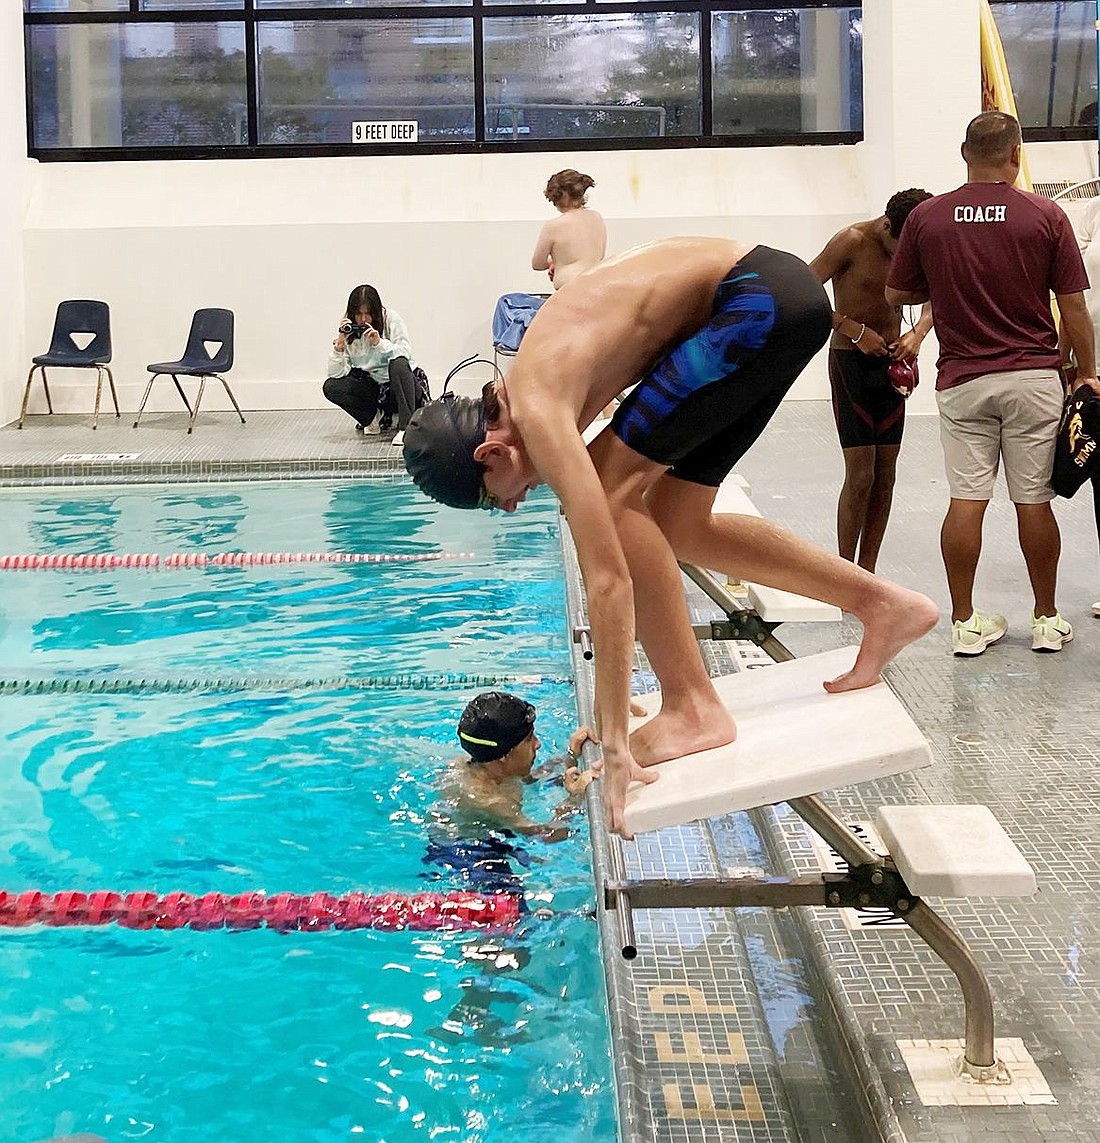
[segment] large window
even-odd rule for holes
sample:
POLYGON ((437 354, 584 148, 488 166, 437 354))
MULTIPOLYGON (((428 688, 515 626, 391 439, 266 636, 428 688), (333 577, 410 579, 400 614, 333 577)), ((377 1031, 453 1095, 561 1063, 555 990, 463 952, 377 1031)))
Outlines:
POLYGON ((860 7, 847 7, 828 10, 721 11, 712 14, 713 104, 713 130, 722 135, 755 134, 797 135, 803 133, 862 130, 862 24, 860 7))
POLYGON ((409 0, 392 4, 362 0, 24 0, 28 78, 30 153, 38 158, 67 158, 389 153, 404 150, 545 150, 616 146, 733 145, 763 141, 851 142, 862 136, 862 7, 826 0, 779 7, 753 0, 409 0))
POLYGON ((219 146, 239 143, 246 114, 246 75, 243 28, 240 24, 155 23, 37 26, 29 28, 28 41, 35 144, 38 148, 219 146))
POLYGON ((1097 0, 994 0, 991 7, 1002 43, 1025 138, 1041 139, 1056 134, 1069 137, 1097 135, 1097 0))
POLYGON ((416 122, 419 139, 431 143, 474 139, 471 21, 436 17, 427 13, 422 17, 367 21, 345 20, 258 23, 256 32, 259 67, 259 143, 264 144, 347 144, 352 141, 354 123, 416 122))

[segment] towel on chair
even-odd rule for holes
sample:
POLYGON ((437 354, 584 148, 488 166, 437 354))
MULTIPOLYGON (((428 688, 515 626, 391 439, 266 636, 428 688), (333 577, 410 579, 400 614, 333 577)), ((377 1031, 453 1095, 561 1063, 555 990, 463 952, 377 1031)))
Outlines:
POLYGON ((492 321, 492 338, 494 348, 513 353, 517 351, 526 329, 546 298, 524 293, 508 293, 498 298, 492 321))

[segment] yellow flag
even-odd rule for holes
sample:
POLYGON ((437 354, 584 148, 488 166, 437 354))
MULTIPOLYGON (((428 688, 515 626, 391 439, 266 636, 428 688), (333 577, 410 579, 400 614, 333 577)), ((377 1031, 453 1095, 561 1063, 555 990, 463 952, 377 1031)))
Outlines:
MULTIPOLYGON (((980 0, 980 46, 982 111, 998 110, 1009 114, 1018 119, 1018 115, 1003 47, 989 1, 980 0)), ((1025 149, 1021 145, 1021 165, 1017 183, 1022 189, 1031 190, 1032 186, 1025 149)))

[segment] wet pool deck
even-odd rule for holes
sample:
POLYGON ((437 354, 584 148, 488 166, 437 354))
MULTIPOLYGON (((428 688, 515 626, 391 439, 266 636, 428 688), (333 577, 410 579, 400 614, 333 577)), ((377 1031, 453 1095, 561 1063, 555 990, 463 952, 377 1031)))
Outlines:
MULTIPOLYGON (((1001 644, 974 660, 951 657, 947 620, 890 666, 888 679, 932 745, 935 763, 924 771, 827 794, 826 801, 849 821, 867 821, 882 802, 979 802, 989 806, 1034 867, 1041 887, 1035 899, 947 901, 941 910, 971 945, 993 988, 997 1038, 1019 1038, 1038 1065, 1056 1103, 995 1106, 924 1106, 912 1082, 897 1041, 953 1039, 962 1036, 962 998, 954 976, 903 927, 851 927, 833 911, 656 913, 639 925, 640 952, 633 968, 617 968, 613 1004, 628 1034, 620 1079, 632 1117, 626 1137, 676 1141, 874 1139, 836 1116, 834 1078, 820 1066, 821 1045, 808 1044, 805 996, 773 979, 771 995, 757 996, 762 964, 783 967, 777 930, 796 924, 820 991, 810 1008, 833 1012, 852 1049, 879 1135, 896 1143, 1100 1142, 1100 623, 1089 612, 1100 593, 1100 565, 1088 494, 1056 505, 1064 536, 1058 600, 1077 637, 1061 654, 1041 656, 1030 651, 1026 578, 1002 485, 987 516, 977 595, 981 608, 1007 615, 1011 632, 1001 644)), ((105 416, 94 433, 86 416, 31 417, 25 429, 0 428, 0 484, 371 476, 400 479, 400 452, 383 437, 362 437, 338 411, 251 412, 244 427, 229 414, 204 413, 190 438, 180 414, 149 414, 138 430, 105 416)), ((741 467, 760 511, 829 547, 842 462, 825 402, 788 403, 741 467)), ((744 820, 737 817, 651 836, 626 849, 630 868, 677 877, 752 866, 767 858, 776 873, 817 871, 821 857, 800 821, 780 806, 744 820)), ((946 611, 946 588, 938 552, 938 529, 946 501, 935 417, 917 417, 906 428, 893 515, 879 571, 930 593, 946 611)), ((789 625, 777 634, 798 655, 857 642, 859 630, 845 622, 835 625, 789 625)), ((714 671, 735 667, 738 650, 707 645, 714 671)))

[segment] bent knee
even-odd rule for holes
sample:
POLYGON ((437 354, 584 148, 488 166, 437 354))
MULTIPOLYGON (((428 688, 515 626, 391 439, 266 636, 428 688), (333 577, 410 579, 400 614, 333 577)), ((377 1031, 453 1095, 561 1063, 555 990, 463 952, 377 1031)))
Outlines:
POLYGON ((656 523, 677 554, 686 553, 712 525, 712 512, 715 489, 707 489, 697 498, 686 496, 662 495, 659 488, 655 494, 647 498, 647 505, 656 523))

